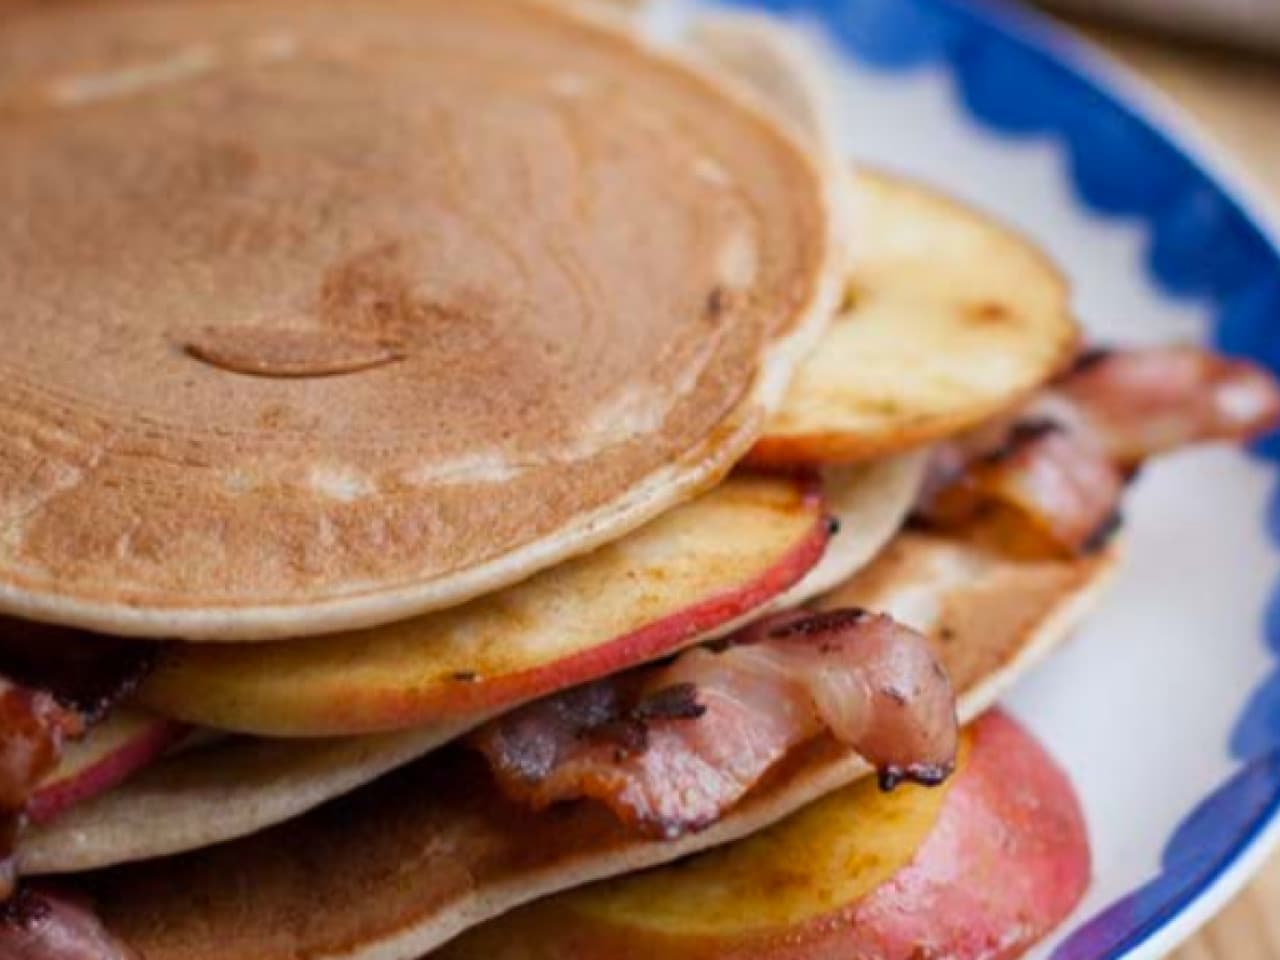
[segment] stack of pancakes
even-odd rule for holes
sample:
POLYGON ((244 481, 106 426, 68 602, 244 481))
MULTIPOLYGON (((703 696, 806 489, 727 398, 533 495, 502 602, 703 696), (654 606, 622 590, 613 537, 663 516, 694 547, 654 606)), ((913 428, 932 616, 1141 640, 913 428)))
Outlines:
MULTIPOLYGON (((657 49, 605 12, 531 0, 124 0, 13 5, 0 19, 0 602, 2 650, 145 659, 129 696, 67 748, 32 796, 16 847, 17 873, 37 890, 51 875, 90 898, 105 929, 144 960, 412 959, 517 906, 573 886, 661 864, 759 831, 870 772, 862 758, 828 735, 804 744, 714 824, 666 838, 636 835, 587 800, 533 811, 502 795, 474 751, 452 742, 521 705, 705 644, 777 610, 851 605, 889 612, 928 638, 968 722, 1078 621, 1112 564, 1114 549, 1053 558, 1006 555, 966 536, 905 526, 926 475, 926 449, 1013 409, 1073 360, 1079 340, 1063 279, 1026 239, 953 201, 890 175, 850 171, 838 156, 812 58, 779 28, 728 14, 704 22, 681 50, 657 49)), ((454 944, 459 956, 568 956, 553 923, 489 927, 454 944)))

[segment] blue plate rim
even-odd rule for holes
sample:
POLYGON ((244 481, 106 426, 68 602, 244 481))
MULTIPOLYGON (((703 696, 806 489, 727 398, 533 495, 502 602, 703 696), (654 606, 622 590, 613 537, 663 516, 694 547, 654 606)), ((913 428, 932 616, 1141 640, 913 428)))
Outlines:
MULTIPOLYGON (((1067 82, 1084 83, 1086 90, 1186 168, 1176 171, 1189 185, 1206 187, 1236 226, 1253 231, 1251 255, 1261 254, 1264 269, 1280 277, 1280 216, 1257 180, 1173 100, 1089 41, 1051 22, 1048 17, 1000 0, 720 0, 814 18, 837 34, 843 18, 873 32, 894 19, 927 35, 933 27, 946 45, 946 30, 998 36, 1067 75, 1067 82)), ((1240 889, 1280 841, 1280 729, 1269 729, 1277 750, 1265 758, 1242 754, 1234 740, 1222 746, 1233 767, 1230 776, 1200 800, 1168 839, 1156 878, 1090 918, 1073 917, 1074 931, 1053 954, 1054 960, 1134 960, 1161 955, 1188 936, 1240 889), (1138 902, 1151 886, 1159 898, 1130 913, 1123 909, 1129 901, 1138 902), (1224 795, 1229 809, 1228 828, 1212 819, 1224 795), (1206 861, 1194 835, 1197 829, 1214 840, 1206 861), (1236 803, 1231 797, 1238 783, 1249 798, 1236 803), (1086 928, 1102 926, 1102 937, 1089 938, 1086 928), (1266 776, 1253 775, 1262 766, 1266 776)), ((1219 326, 1230 306, 1216 276, 1194 278, 1190 290, 1171 289, 1168 275, 1160 276, 1158 241, 1164 226, 1155 211, 1094 200, 1080 174, 1084 149, 1068 127, 1040 117, 1042 124, 1027 124, 1035 136, 1056 141, 1070 163, 1063 173, 1081 205, 1104 217, 1136 220, 1148 229, 1151 282, 1168 294, 1193 297, 1209 308, 1213 319, 1205 335, 1222 339, 1219 326)), ((856 62, 895 72, 940 63, 958 93, 965 93, 962 64, 951 62, 947 51, 909 37, 894 50, 861 49, 846 35, 836 37, 836 48, 856 62)), ((968 96, 958 95, 959 107, 989 135, 1021 137, 1017 109, 1012 120, 985 116, 968 96)), ((1237 722, 1243 722, 1259 694, 1268 693, 1280 704, 1280 668, 1256 692, 1243 692, 1237 722)), ((1239 352, 1260 351, 1256 357, 1280 372, 1280 345, 1259 347, 1258 330, 1239 352)), ((1262 454, 1274 466, 1280 459, 1280 444, 1272 442, 1262 454)), ((1263 632, 1280 659, 1280 631, 1263 632)), ((1280 546, 1280 523, 1273 519, 1269 530, 1272 546, 1280 546)), ((1271 606, 1280 610, 1280 591, 1272 591, 1271 606)), ((1280 519, 1280 498, 1273 494, 1273 511, 1280 519)))
MULTIPOLYGON (((1191 162, 1265 237, 1275 261, 1280 267, 1280 208, 1270 200, 1258 179, 1224 146, 1218 143, 1194 116, 1148 80, 1085 37, 1050 21, 1046 15, 1015 7, 1002 0, 969 0, 969 13, 989 28, 1012 35, 1020 42, 1056 60, 1082 77, 1101 95, 1112 100, 1147 125, 1174 150, 1191 162)), ((1280 789, 1271 796, 1267 811, 1235 843, 1232 850, 1203 881, 1177 898, 1164 915, 1117 952, 1109 952, 1097 960, 1132 960, 1165 955, 1201 927, 1242 890, 1280 844, 1280 789)), ((937 0, 952 7, 958 0, 937 0)))

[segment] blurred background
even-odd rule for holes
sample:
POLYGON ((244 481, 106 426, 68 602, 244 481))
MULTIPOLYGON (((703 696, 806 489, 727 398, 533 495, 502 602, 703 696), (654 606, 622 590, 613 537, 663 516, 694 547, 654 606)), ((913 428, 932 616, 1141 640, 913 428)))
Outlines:
MULTIPOLYGON (((1269 196, 1280 223, 1280 0, 1039 0, 1040 6, 1133 69, 1188 111, 1269 196)), ((1280 960, 1280 858, 1278 854, 1249 889, 1173 956, 1173 960, 1280 960)))
POLYGON ((1049 0, 1047 5, 1073 15, 1141 26, 1197 40, 1209 40, 1280 54, 1280 0, 1049 0))
MULTIPOLYGON (((1192 114, 1268 189, 1280 209, 1280 0, 1041 0, 1040 6, 1079 31, 1161 88, 1192 114)), ((1280 924, 1280 903, 1276 904, 1277 920, 1280 924)))

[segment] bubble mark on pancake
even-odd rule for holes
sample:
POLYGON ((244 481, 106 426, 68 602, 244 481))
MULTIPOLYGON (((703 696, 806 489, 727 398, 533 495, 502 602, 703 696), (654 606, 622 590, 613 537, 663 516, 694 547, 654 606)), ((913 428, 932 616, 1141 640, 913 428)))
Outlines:
POLYGON ((394 342, 327 330, 279 329, 244 326, 206 328, 193 336, 185 345, 185 351, 190 357, 228 372, 256 377, 299 378, 334 376, 365 371, 404 359, 404 350, 394 342))
POLYGON ((75 106, 130 96, 150 89, 159 84, 178 82, 208 73, 217 67, 221 54, 209 45, 194 45, 181 50, 164 60, 134 65, 109 72, 75 75, 63 78, 51 84, 48 91, 49 99, 60 106, 75 106))
POLYGON ((252 39, 248 45, 249 52, 254 59, 264 62, 282 62, 295 58, 300 50, 299 42, 296 37, 285 33, 272 33, 261 35, 252 39))
POLYGON ((541 465, 541 461, 516 462, 501 456, 496 450, 420 466, 404 474, 401 478, 402 482, 410 486, 485 484, 496 484, 509 481, 519 476, 528 469, 541 465))
POLYGON ((723 312, 730 306, 731 300, 729 293, 722 287, 716 286, 707 297, 706 312, 711 319, 718 319, 723 312))
POLYGON ((758 269, 758 253, 756 244, 750 232, 744 228, 735 231, 727 237, 719 252, 718 267, 718 274, 724 285, 730 288, 746 289, 754 283, 758 269))
POLYGON ((314 468, 308 476, 311 488, 335 500, 343 502, 355 502, 377 492, 377 487, 368 478, 349 468, 314 468))
POLYGON ((733 179, 724 167, 711 157, 703 155, 698 157, 694 162, 693 169, 694 175, 704 182, 723 188, 730 188, 733 184, 733 179))
POLYGON ((588 77, 582 74, 570 72, 562 72, 552 75, 549 81, 549 88, 555 95, 569 99, 578 99, 590 95, 594 89, 594 82, 588 77))

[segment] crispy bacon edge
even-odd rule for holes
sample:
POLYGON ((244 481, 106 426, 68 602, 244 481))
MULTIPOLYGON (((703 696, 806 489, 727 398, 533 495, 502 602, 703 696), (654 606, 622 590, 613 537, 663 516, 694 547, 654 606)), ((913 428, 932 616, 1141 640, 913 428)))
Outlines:
POLYGON ((1007 553, 1024 557, 1071 557, 1101 549, 1121 525, 1120 501, 1126 484, 1147 459, 1193 443, 1249 439, 1280 425, 1280 386, 1269 372, 1250 361, 1224 357, 1197 345, 1176 345, 1118 350, 1092 349, 1081 354, 1071 368, 1014 414, 979 427, 937 448, 914 518, 918 524, 967 535, 1007 553))
POLYGON ((836 737, 878 769, 882 788, 891 789, 904 779, 936 785, 953 769, 958 734, 954 696, 948 678, 922 637, 887 617, 855 610, 793 612, 769 618, 712 647, 692 648, 665 665, 642 667, 538 701, 487 724, 468 739, 486 757, 498 787, 511 799, 537 809, 585 797, 605 804, 626 827, 642 835, 670 839, 714 824, 794 748, 825 733, 836 737))

